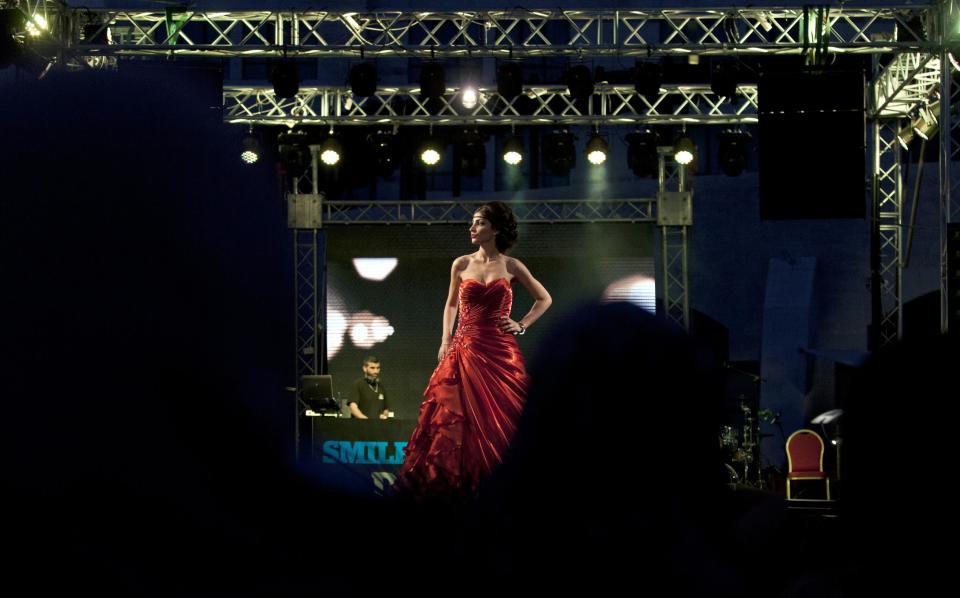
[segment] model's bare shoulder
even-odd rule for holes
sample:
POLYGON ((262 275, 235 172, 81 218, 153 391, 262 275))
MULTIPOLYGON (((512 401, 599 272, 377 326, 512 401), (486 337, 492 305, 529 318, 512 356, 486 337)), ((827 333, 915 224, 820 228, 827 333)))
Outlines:
POLYGON ((465 256, 460 256, 454 259, 451 268, 451 274, 458 277, 468 268, 471 259, 469 255, 463 255, 465 256))
POLYGON ((522 272, 526 271, 526 267, 519 259, 510 256, 506 256, 505 261, 505 265, 508 273, 512 275, 516 276, 518 272, 522 272))

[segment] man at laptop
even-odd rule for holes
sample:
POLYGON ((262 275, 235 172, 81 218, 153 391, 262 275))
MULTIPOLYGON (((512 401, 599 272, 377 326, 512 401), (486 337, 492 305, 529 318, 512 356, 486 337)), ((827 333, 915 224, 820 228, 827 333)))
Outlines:
POLYGON ((382 383, 380 379, 381 365, 378 358, 372 355, 365 358, 362 366, 363 376, 355 381, 351 389, 348 402, 350 411, 353 418, 368 419, 375 416, 385 420, 390 416, 389 403, 382 383))

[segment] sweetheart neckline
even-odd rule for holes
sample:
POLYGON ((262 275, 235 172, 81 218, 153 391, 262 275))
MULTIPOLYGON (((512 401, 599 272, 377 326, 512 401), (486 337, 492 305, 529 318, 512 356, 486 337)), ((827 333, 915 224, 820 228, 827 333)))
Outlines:
POLYGON ((498 281, 505 280, 509 282, 509 279, 506 277, 501 277, 487 282, 477 279, 469 278, 461 279, 461 284, 469 281, 476 282, 484 286, 488 286, 498 281))

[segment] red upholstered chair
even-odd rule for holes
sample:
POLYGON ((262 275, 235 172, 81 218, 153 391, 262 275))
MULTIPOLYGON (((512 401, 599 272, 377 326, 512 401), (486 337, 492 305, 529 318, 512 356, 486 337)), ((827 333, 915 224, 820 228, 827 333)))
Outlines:
POLYGON ((831 501, 830 488, 830 480, 823 468, 824 443, 821 437, 814 431, 807 429, 799 429, 790 435, 786 442, 786 450, 788 461, 788 471, 786 483, 786 495, 788 500, 805 500, 803 499, 793 499, 791 491, 791 481, 800 480, 824 480, 826 488, 826 499, 831 501))

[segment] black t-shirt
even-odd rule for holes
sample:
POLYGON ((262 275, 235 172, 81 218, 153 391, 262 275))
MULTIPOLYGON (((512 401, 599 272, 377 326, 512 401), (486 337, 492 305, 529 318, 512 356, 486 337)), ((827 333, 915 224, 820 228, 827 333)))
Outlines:
POLYGON ((389 405, 382 380, 372 385, 367 382, 365 378, 361 377, 355 381, 352 387, 348 403, 356 403, 360 411, 369 418, 373 419, 377 419, 384 410, 389 410, 389 405))

